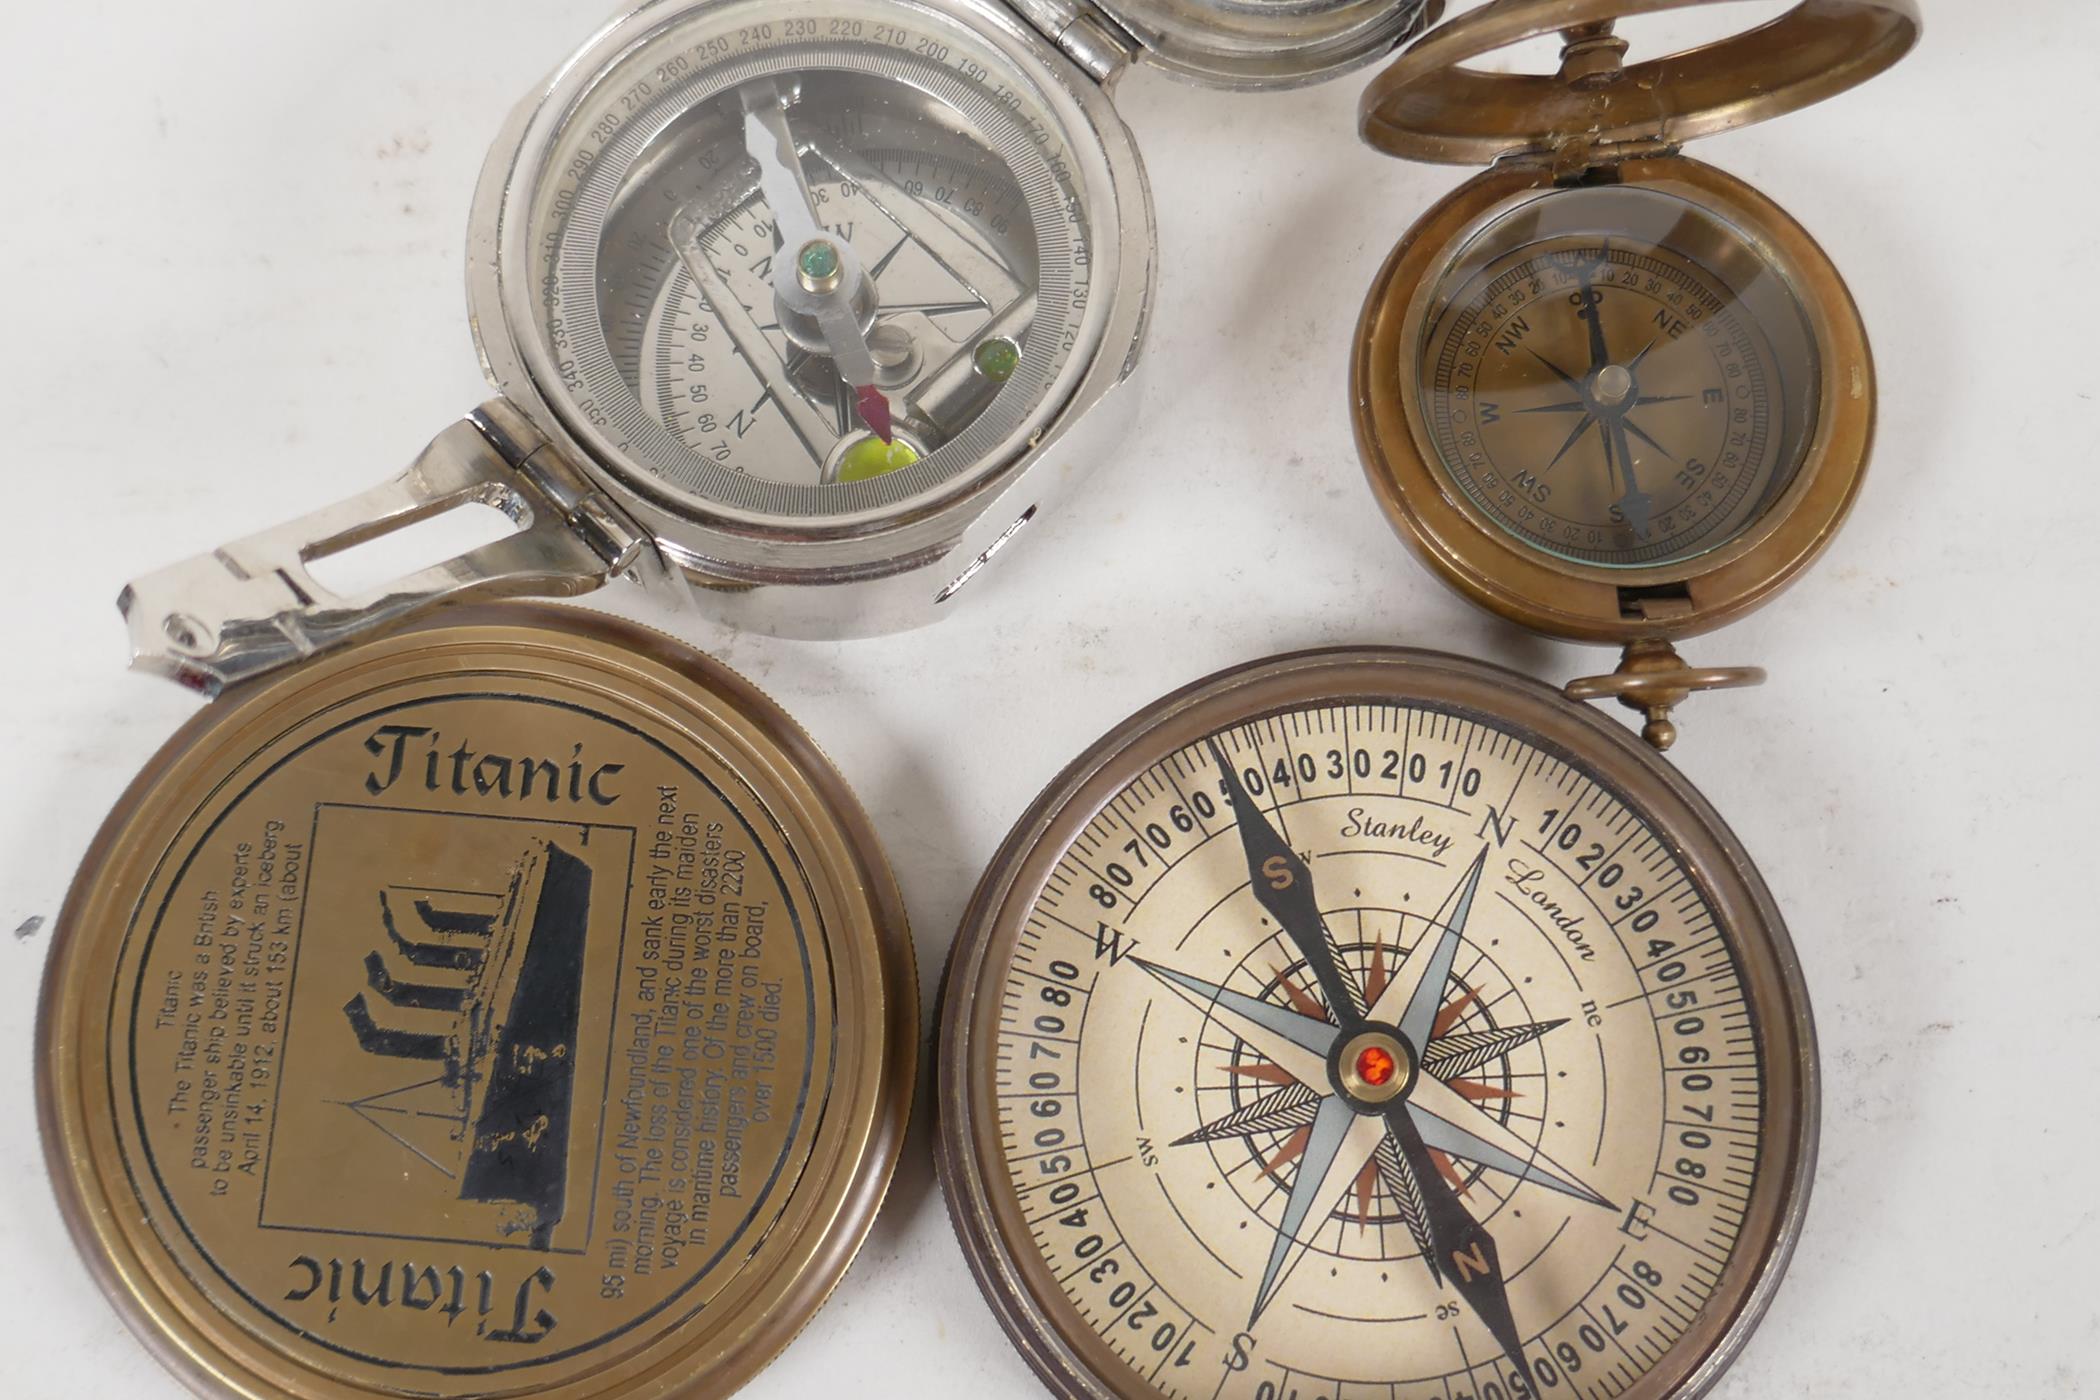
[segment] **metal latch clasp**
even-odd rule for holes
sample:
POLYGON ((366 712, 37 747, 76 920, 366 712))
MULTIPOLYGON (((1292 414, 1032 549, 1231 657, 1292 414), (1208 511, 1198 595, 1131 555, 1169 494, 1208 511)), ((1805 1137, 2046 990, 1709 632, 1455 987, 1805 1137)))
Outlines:
POLYGON ((522 595, 574 596, 597 589, 615 575, 656 564, 654 540, 598 492, 508 404, 497 400, 439 434, 406 472, 374 490, 137 580, 125 588, 118 602, 130 630, 134 665, 212 695, 239 681, 318 654, 450 599, 522 595), (515 534, 352 597, 340 596, 314 580, 309 564, 475 502, 495 508, 517 525, 515 534))

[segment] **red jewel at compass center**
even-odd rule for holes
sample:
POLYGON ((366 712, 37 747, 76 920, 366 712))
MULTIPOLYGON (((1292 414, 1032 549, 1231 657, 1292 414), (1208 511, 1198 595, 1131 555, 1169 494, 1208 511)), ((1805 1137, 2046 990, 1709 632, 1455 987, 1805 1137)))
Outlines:
POLYGON ((1362 1050, 1356 1060, 1355 1069, 1358 1076, 1365 1084, 1374 1087, 1382 1087, 1391 1082, 1398 1070, 1398 1064, 1394 1056, 1383 1047, 1371 1046, 1362 1050))

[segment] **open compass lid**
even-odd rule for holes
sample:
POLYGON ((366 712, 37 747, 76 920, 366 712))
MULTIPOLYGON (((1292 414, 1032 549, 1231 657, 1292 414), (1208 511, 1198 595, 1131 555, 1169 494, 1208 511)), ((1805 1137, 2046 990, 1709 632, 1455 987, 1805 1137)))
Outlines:
MULTIPOLYGON (((1145 62, 1188 80, 1231 89, 1281 89, 1309 84, 1376 60, 1436 19, 1443 0, 1095 0, 1100 12, 1135 39, 1145 62)), ((1023 10, 1076 8, 1073 0, 1017 0, 1023 10)))
POLYGON ((228 690, 160 751, 98 834, 60 917, 38 1025, 41 1134, 62 1210, 88 1265, 137 1335, 199 1395, 300 1400, 719 1397, 737 1388, 801 1330, 863 1242, 898 1156, 913 1084, 918 1014, 903 907, 866 819, 829 762, 779 708, 732 672, 665 637, 617 620, 539 604, 465 608, 228 690))
POLYGON ((1914 46, 1922 27, 1914 0, 1804 0, 1769 22, 1696 48, 1626 66, 1627 43, 1612 32, 1616 20, 1725 0, 1492 0, 1427 34, 1368 87, 1360 108, 1360 130, 1367 143, 1392 155, 1435 163, 1486 164, 1508 155, 1578 146, 1591 151, 1652 151, 1783 115, 1848 90, 1893 66, 1914 46), (1559 33, 1565 40, 1561 70, 1555 74, 1489 72, 1466 65, 1506 47, 1559 33))

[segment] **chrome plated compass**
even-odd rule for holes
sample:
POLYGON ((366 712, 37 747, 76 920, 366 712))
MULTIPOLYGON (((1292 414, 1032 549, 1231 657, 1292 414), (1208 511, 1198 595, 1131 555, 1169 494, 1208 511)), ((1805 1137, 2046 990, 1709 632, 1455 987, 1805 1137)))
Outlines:
POLYGON ((1493 0, 1431 31, 1373 83, 1362 103, 1362 134, 1378 149, 1416 160, 1493 164, 1424 216, 1394 250, 1368 297, 1354 350, 1352 405, 1365 468, 1396 529, 1442 577, 1479 604, 1540 633, 1625 648, 1617 674, 1575 682, 1572 695, 1618 699, 1645 714, 1651 743, 1673 743, 1672 708, 1694 691, 1761 682, 1758 669, 1691 669, 1672 645, 1753 610, 1808 568, 1843 522, 1864 479, 1876 409, 1874 370, 1861 317, 1836 269, 1799 223, 1746 183, 1680 153, 1684 141, 1788 112, 1872 78, 1908 53, 1920 30, 1911 0, 1807 0, 1767 24, 1683 53, 1633 62, 1614 21, 1709 0, 1493 0), (1507 46, 1557 34, 1563 43, 1558 74, 1490 73, 1467 65, 1507 46))
POLYGON ((1784 924, 1742 848, 1711 808, 1655 753, 1587 707, 1510 671, 1432 653, 1367 649, 1278 657, 1205 680, 1137 714, 1064 772, 1018 823, 979 886, 952 956, 940 1029, 939 1146, 943 1182, 967 1257, 1007 1332, 1056 1395, 1125 1400, 1511 1400, 1553 1396, 1677 1400, 1706 1393, 1746 1341, 1778 1284, 1806 1207, 1817 1135, 1817 1076, 1811 1016, 1784 924))
POLYGON ((497 397, 387 487, 138 583, 125 597, 140 662, 211 690, 461 594, 580 593, 624 572, 682 594, 691 585, 732 625, 799 634, 859 634, 926 622, 1123 434, 1156 265, 1150 195, 1133 139, 1109 100, 1110 84, 1134 61, 1231 87, 1300 83, 1385 54, 1419 27, 1423 0, 1317 0, 1280 6, 1184 0, 651 0, 606 27, 524 100, 492 152, 474 207, 468 276, 475 335, 497 397), (308 564, 471 500, 498 507, 518 525, 516 536, 355 597, 330 592, 308 564))

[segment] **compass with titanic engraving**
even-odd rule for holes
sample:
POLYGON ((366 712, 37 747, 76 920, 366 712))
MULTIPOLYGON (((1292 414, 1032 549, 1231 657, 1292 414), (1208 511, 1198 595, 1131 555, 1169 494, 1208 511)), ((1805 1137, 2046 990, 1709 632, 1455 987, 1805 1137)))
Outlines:
POLYGON ((978 889, 949 972, 941 1049, 942 1175, 967 1256, 1008 1333, 1055 1394, 1128 1400, 1493 1400, 1696 1396, 1708 1390, 1747 1339, 1776 1286, 1802 1217, 1815 1150, 1816 1080, 1811 1020, 1786 930, 1745 853, 1706 803, 1654 753, 1586 708, 1512 672, 1432 653, 1361 649, 1277 658, 1203 681, 1134 717, 1064 773, 1020 822, 978 889))

